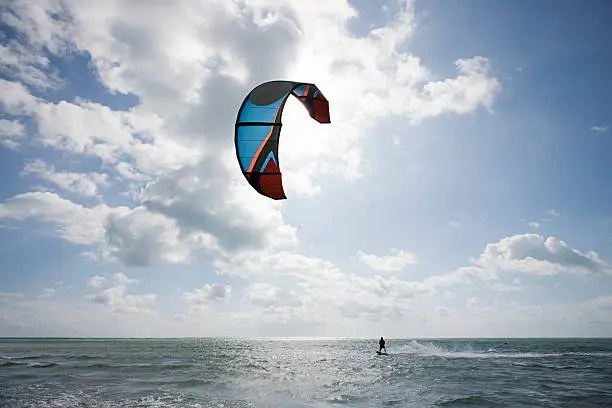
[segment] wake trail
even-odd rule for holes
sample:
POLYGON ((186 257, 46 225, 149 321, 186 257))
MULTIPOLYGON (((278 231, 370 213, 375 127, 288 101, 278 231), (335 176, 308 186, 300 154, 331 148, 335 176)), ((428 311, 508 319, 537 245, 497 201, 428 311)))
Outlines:
POLYGON ((565 353, 547 353, 525 352, 499 352, 495 349, 488 349, 485 351, 461 350, 450 350, 439 345, 431 343, 423 343, 413 340, 409 344, 403 345, 396 354, 409 354, 427 357, 463 358, 538 358, 561 357, 565 353))

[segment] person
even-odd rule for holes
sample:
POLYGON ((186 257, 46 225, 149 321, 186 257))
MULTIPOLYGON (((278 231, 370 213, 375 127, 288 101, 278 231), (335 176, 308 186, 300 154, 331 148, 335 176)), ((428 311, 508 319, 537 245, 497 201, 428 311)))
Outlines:
POLYGON ((385 341, 381 335, 381 337, 379 341, 379 352, 382 352, 383 348, 385 351, 386 354, 385 341))

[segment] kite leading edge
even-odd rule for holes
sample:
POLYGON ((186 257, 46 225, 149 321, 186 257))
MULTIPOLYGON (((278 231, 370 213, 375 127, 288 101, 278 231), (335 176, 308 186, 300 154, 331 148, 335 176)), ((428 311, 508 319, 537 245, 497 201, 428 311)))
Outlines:
POLYGON ((251 186, 261 194, 275 200, 286 199, 283 187, 278 154, 279 138, 282 126, 281 119, 285 103, 290 94, 299 99, 308 111, 310 116, 320 123, 330 123, 328 100, 314 84, 289 81, 270 81, 257 86, 246 96, 238 112, 235 127, 235 145, 237 158, 243 174, 251 186))

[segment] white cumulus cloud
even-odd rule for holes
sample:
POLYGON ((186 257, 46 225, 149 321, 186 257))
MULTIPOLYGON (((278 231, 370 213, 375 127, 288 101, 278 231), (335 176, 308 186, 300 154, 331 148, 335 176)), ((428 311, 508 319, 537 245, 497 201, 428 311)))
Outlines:
POLYGON ((138 283, 138 280, 129 278, 123 273, 116 273, 101 281, 97 275, 88 281, 88 283, 100 286, 104 282, 108 282, 107 287, 94 294, 87 295, 88 299, 94 302, 108 307, 116 313, 125 314, 133 314, 148 313, 152 312, 152 307, 156 299, 156 295, 152 293, 137 295, 127 293, 127 285, 138 283))
POLYGON ((402 271, 403 270, 410 265, 417 263, 416 255, 412 252, 401 250, 396 250, 392 251, 392 254, 386 255, 378 255, 366 253, 360 250, 357 255, 359 261, 379 272, 385 274, 402 271))

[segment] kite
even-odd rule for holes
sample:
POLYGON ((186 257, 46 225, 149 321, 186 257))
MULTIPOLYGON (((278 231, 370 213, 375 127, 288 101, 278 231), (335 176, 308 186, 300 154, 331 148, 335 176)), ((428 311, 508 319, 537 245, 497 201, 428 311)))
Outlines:
POLYGON ((281 119, 286 100, 292 95, 300 100, 308 111, 310 116, 319 123, 330 123, 328 100, 314 84, 289 81, 269 81, 256 86, 245 98, 238 112, 235 127, 235 143, 236 155, 243 174, 251 186, 259 193, 274 200, 287 199, 283 187, 278 154, 279 138, 282 126, 281 119))

